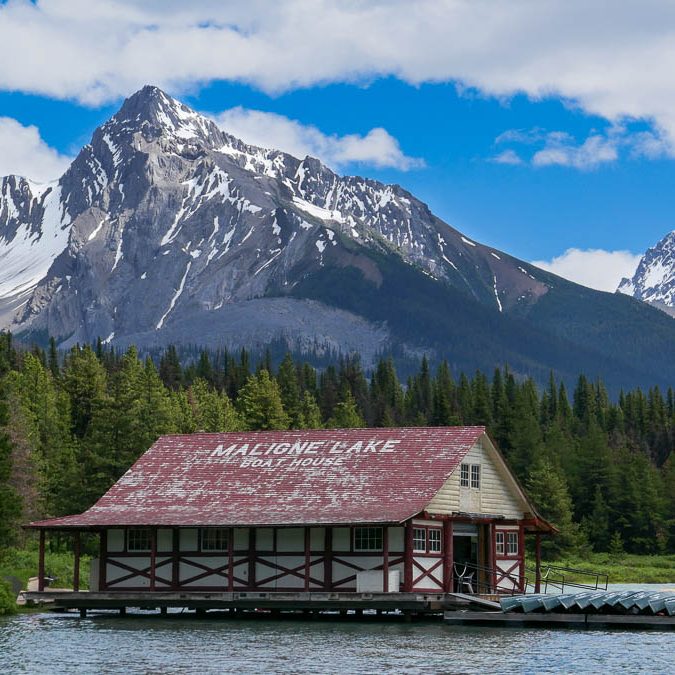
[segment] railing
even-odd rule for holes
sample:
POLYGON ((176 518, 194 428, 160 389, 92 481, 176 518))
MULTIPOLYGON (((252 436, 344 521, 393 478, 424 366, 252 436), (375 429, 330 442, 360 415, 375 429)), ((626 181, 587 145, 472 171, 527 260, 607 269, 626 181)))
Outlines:
POLYGON ((528 578, 520 573, 512 574, 498 568, 469 563, 453 564, 453 588, 454 592, 476 595, 487 595, 504 594, 519 595, 525 593, 529 585, 528 578))
MULTIPOLYGON (((608 586, 608 575, 591 571, 574 568, 551 565, 541 566, 540 573, 539 593, 549 593, 556 591, 561 594, 565 592, 565 589, 602 590, 607 590, 608 586)), ((536 570, 531 568, 526 568, 526 571, 533 575, 536 580, 536 570)), ((528 592, 535 592, 534 588, 528 592)))

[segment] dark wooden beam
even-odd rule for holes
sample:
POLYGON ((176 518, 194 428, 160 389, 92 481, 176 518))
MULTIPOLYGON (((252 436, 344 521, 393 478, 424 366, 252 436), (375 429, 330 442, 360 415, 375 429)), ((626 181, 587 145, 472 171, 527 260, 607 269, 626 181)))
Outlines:
POLYGON ((171 584, 172 590, 178 590, 180 586, 180 532, 179 528, 172 528, 172 577, 171 584))
POLYGON ((311 557, 311 537, 310 528, 306 526, 304 529, 304 554, 305 558, 304 565, 304 591, 310 591, 311 557))
POLYGON ((255 588, 256 584, 256 530, 252 526, 249 530, 248 564, 248 586, 251 590, 255 588))
POLYGON ((326 527, 325 530, 324 555, 324 590, 328 591, 332 590, 332 568, 333 562, 332 555, 333 527, 326 527))
MULTIPOLYGON (((389 528, 386 526, 383 527, 383 592, 389 592, 389 528)), ((398 589, 396 589, 397 593, 398 589)))
POLYGON ((535 536, 535 593, 540 593, 541 583, 541 534, 537 532, 535 536))
POLYGON ((45 530, 41 529, 39 532, 39 548, 38 571, 38 591, 44 591, 45 585, 45 530))
POLYGON ((410 520, 405 523, 404 550, 404 592, 412 592, 413 584, 413 527, 412 520, 410 520))
MULTIPOLYGON (((106 572, 107 566, 106 562, 107 550, 107 530, 100 530, 100 544, 99 567, 99 590, 102 591, 106 590, 107 585, 106 578, 106 572)), ((124 535, 126 538, 126 530, 124 535)))
POLYGON ((443 522, 443 557, 444 563, 443 572, 444 588, 445 592, 452 592, 453 588, 453 566, 454 562, 453 555, 453 523, 450 519, 443 522))
POLYGON ((229 528, 228 533, 228 591, 231 592, 234 590, 234 554, 233 556, 234 548, 234 528, 229 528))
POLYGON ((150 531, 151 535, 150 567, 150 575, 149 586, 151 591, 154 591, 156 587, 156 568, 157 546, 157 528, 153 526, 150 531))
POLYGON ((73 585, 73 591, 79 591, 80 581, 80 532, 75 530, 74 535, 74 540, 73 544, 74 554, 73 585))

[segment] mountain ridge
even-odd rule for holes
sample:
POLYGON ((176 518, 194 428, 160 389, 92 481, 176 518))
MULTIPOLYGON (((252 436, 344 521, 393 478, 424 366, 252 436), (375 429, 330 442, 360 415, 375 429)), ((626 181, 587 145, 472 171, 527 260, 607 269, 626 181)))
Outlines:
POLYGON ((362 352, 366 359, 394 347, 454 359, 457 368, 490 368, 508 361, 516 371, 542 379, 549 369, 559 370, 570 378, 583 366, 619 386, 624 373, 627 385, 649 377, 664 382, 664 373, 649 347, 634 346, 638 366, 624 353, 638 322, 654 326, 655 341, 672 343, 675 361, 675 330, 650 308, 573 284, 496 249, 473 241, 438 218, 405 188, 355 176, 339 176, 315 158, 298 159, 282 151, 251 146, 219 129, 213 122, 150 85, 128 98, 113 117, 98 128, 61 178, 47 187, 12 177, 0 179, 0 303, 0 324, 29 339, 41 334, 55 335, 63 347, 100 338, 115 345, 184 342, 234 346, 282 338, 299 350, 322 344, 326 349, 362 352), (607 331, 627 334, 608 340, 607 331))

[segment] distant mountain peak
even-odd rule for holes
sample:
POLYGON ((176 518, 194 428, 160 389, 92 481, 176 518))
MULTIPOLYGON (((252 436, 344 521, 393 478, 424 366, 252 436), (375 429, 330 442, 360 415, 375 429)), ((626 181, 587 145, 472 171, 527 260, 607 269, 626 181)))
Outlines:
POLYGON ((675 229, 667 234, 654 246, 648 249, 642 257, 632 278, 623 278, 619 285, 618 292, 630 295, 640 300, 663 307, 675 308, 675 229))

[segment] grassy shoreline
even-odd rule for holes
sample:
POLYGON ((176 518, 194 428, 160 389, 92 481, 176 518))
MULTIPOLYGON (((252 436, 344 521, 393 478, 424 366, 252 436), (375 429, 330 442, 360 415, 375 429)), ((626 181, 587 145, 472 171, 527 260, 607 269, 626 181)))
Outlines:
MULTIPOLYGON (((591 571, 608 575, 610 584, 617 583, 625 584, 638 583, 672 584, 675 590, 675 555, 636 555, 628 554, 614 555, 606 553, 595 553, 584 556, 569 556, 563 559, 549 562, 553 565, 591 571)), ((583 577, 570 574, 567 580, 585 582, 583 577)), ((528 566, 533 565, 535 561, 527 559, 528 566)))

